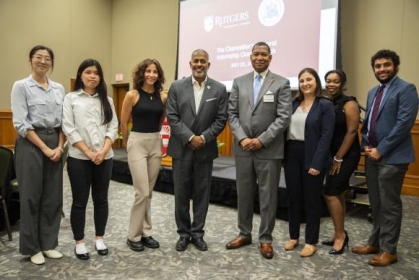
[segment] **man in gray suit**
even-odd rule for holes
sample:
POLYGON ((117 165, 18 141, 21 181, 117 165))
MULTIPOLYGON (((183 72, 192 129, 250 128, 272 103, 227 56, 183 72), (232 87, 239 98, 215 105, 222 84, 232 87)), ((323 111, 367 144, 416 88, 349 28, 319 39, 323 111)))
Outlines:
POLYGON ((206 251, 208 247, 203 238, 205 222, 209 204, 213 160, 218 157, 217 138, 224 128, 227 118, 227 99, 226 86, 208 77, 207 72, 210 66, 208 53, 204 50, 198 49, 193 52, 189 63, 192 71, 192 76, 173 82, 169 90, 167 105, 167 116, 168 122, 171 127, 171 136, 168 147, 168 154, 174 159, 172 168, 174 183, 175 207, 175 215, 178 232, 180 237, 176 245, 176 250, 185 251, 190 241, 198 250, 206 251), (193 222, 189 214, 191 197, 193 201, 193 222))
POLYGON ((377 254, 369 260, 369 265, 380 266, 387 266, 397 261, 397 245, 400 234, 402 217, 402 202, 400 196, 405 174, 410 163, 415 161, 415 156, 411 134, 411 130, 414 124, 418 111, 418 93, 416 87, 412 84, 400 79, 397 75, 401 58, 392 50, 379 50, 371 59, 371 65, 379 85, 371 89, 368 94, 366 116, 361 129, 362 141, 361 145, 366 154, 365 164, 369 198, 374 219, 372 232, 366 245, 353 247, 352 251, 357 254, 377 254))
POLYGON ((227 249, 236 249, 252 243, 252 235, 253 205, 255 192, 258 185, 261 222, 259 232, 260 251, 263 257, 270 259, 274 256, 272 245, 272 232, 274 228, 277 208, 277 191, 279 186, 280 172, 284 151, 284 132, 290 122, 291 110, 291 94, 289 80, 273 73, 268 70, 272 57, 269 46, 263 42, 254 44, 250 58, 254 71, 234 80, 228 106, 229 123, 234 137, 233 151, 235 155, 236 167, 236 179, 238 198, 238 225, 240 232, 238 236, 225 245, 227 249))

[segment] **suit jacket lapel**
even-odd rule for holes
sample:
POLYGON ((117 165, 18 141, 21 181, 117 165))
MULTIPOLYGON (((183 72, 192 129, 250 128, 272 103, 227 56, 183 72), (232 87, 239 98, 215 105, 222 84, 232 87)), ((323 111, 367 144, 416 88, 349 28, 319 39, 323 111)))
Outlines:
POLYGON ((248 97, 249 107, 253 109, 254 107, 253 101, 253 97, 254 79, 254 73, 253 71, 247 75, 248 79, 245 80, 245 83, 244 88, 248 88, 250 89, 248 93, 248 97))
POLYGON ((207 97, 211 88, 211 82, 209 78, 207 78, 207 80, 202 96, 201 101, 199 105, 198 114, 199 115, 203 108, 203 106, 205 103, 207 99, 207 97))
POLYGON ((398 81, 398 77, 396 77, 393 82, 392 82, 387 90, 385 95, 382 100, 380 105, 379 114, 381 113, 382 109, 387 101, 389 99, 393 92, 395 87, 397 87, 398 81))

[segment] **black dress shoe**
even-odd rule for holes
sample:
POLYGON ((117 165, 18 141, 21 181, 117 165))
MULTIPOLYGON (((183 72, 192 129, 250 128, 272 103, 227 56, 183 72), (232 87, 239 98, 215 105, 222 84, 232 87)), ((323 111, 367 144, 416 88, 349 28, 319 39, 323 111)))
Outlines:
POLYGON ((176 250, 179 251, 185 251, 187 249, 188 245, 190 242, 190 238, 188 237, 180 237, 176 244, 176 250))
POLYGON ((98 250, 96 246, 95 244, 95 248, 98 254, 104 256, 108 254, 108 248, 100 250, 98 250))
POLYGON ((203 251, 207 251, 208 249, 208 247, 206 243, 202 237, 197 237, 199 238, 192 238, 192 240, 191 242, 198 250, 203 251))
POLYGON ((88 260, 89 258, 89 253, 79 254, 76 252, 76 248, 75 247, 74 252, 76 257, 81 260, 88 260))
POLYGON ((141 243, 145 246, 149 248, 154 248, 152 249, 159 248, 160 245, 159 242, 154 239, 152 239, 154 238, 150 236, 148 237, 142 237, 141 239, 141 243))
POLYGON ((127 240, 127 244, 131 250, 136 251, 142 251, 144 250, 144 246, 141 241, 136 242, 130 241, 128 238, 127 240))

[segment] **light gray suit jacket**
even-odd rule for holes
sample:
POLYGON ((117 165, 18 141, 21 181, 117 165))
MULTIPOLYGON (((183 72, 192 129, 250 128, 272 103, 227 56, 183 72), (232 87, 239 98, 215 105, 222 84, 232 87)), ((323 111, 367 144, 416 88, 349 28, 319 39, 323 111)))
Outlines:
POLYGON ((292 110, 291 101, 291 93, 289 80, 283 77, 268 71, 260 90, 256 105, 253 104, 254 71, 250 73, 234 79, 228 106, 228 118, 231 130, 234 136, 233 153, 237 156, 253 156, 263 159, 282 159, 284 155, 284 132, 289 124, 292 110), (239 142, 246 138, 258 138, 264 146, 261 149, 251 152, 243 150, 239 142), (267 102, 272 99, 273 95, 273 102, 267 102))
POLYGON ((168 122, 171 128, 171 135, 168 147, 168 155, 176 159, 187 160, 210 161, 219 156, 216 139, 218 135, 222 132, 225 126, 227 118, 227 97, 226 87, 222 84, 208 77, 199 107, 198 114, 196 112, 194 93, 191 76, 186 78, 173 82, 169 90, 167 105, 167 116, 168 122), (194 151, 187 146, 189 139, 194 135, 203 135, 206 142, 204 148, 194 151))

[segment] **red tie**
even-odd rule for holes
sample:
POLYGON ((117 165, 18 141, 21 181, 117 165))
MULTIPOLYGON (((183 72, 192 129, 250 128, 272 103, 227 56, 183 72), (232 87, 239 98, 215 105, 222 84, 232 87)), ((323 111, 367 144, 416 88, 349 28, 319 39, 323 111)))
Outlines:
POLYGON ((385 85, 381 85, 376 94, 372 111, 371 115, 370 126, 368 135, 370 147, 375 147, 379 144, 378 143, 376 132, 376 128, 377 120, 379 113, 380 106, 384 91, 385 85))

